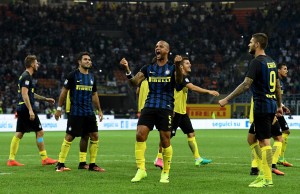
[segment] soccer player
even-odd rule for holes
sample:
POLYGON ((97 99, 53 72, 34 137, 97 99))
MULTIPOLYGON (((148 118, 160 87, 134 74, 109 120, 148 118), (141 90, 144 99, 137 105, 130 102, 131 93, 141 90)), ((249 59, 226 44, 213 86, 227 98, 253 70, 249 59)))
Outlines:
POLYGON ((45 101, 54 105, 55 101, 53 98, 48 98, 39 95, 35 93, 34 82, 33 84, 32 75, 37 71, 39 67, 39 63, 35 55, 28 55, 25 59, 24 63, 26 69, 19 78, 18 86, 18 90, 17 121, 16 132, 12 139, 10 147, 10 152, 9 159, 7 162, 7 166, 21 166, 25 165, 20 163, 15 160, 15 159, 19 146, 19 141, 23 138, 24 134, 29 132, 34 131, 36 135, 36 142, 42 161, 42 165, 51 165, 56 163, 58 161, 52 159, 48 157, 45 149, 44 140, 44 132, 40 121, 35 109, 34 105, 35 99, 45 101))
MULTIPOLYGON (((170 50, 169 45, 166 41, 161 40, 157 42, 155 47, 156 61, 154 64, 150 64, 143 66, 139 72, 134 77, 131 72, 127 61, 124 57, 119 63, 126 69, 126 74, 130 84, 138 87, 144 79, 147 79, 149 86, 149 92, 145 104, 138 121, 136 134, 135 153, 136 162, 138 170, 131 182, 138 182, 147 176, 145 165, 145 159, 146 141, 149 133, 155 125, 159 132, 162 144, 164 165, 161 175, 160 182, 163 183, 169 183, 169 173, 173 150, 170 141, 173 111, 174 107, 174 88, 176 87, 176 83, 182 81, 182 75, 178 67, 168 60, 168 54, 170 50)), ((174 60, 177 61, 179 57, 177 55, 174 60)))
POLYGON ((99 141, 98 134, 98 129, 96 117, 93 108, 93 104, 98 111, 98 115, 101 122, 103 118, 103 114, 100 105, 99 97, 98 97, 96 81, 93 75, 89 70, 92 66, 91 58, 89 52, 80 52, 77 59, 79 65, 78 69, 75 70, 68 74, 63 87, 59 98, 57 110, 55 114, 55 119, 57 120, 61 117, 62 111, 62 106, 66 98, 68 91, 70 91, 70 99, 71 103, 70 112, 68 118, 66 133, 59 155, 59 160, 55 170, 59 172, 71 170, 65 166, 65 161, 69 152, 71 144, 75 137, 81 137, 89 135, 90 139, 90 145, 89 150, 90 154, 90 158, 89 171, 104 172, 105 170, 95 164, 98 150, 98 145, 99 141))
POLYGON ((276 111, 279 115, 283 113, 281 102, 282 102, 280 88, 280 82, 278 78, 276 65, 273 59, 266 55, 265 52, 268 42, 268 38, 266 34, 262 33, 257 33, 252 35, 249 45, 249 53, 254 55, 255 58, 250 63, 249 69, 243 82, 230 94, 226 97, 220 100, 219 101, 220 106, 225 106, 228 102, 241 94, 251 88, 253 94, 254 106, 254 121, 256 137, 258 139, 261 150, 262 166, 262 171, 263 175, 259 175, 254 182, 250 183, 249 187, 273 187, 272 172, 271 168, 272 166, 272 149, 270 145, 271 132, 271 128, 276 111))
MULTIPOLYGON (((288 137, 290 134, 289 126, 288 125, 284 117, 285 116, 279 115, 277 118, 279 122, 280 126, 282 130, 282 135, 283 139, 281 152, 280 157, 277 163, 287 167, 291 167, 294 166, 290 163, 286 161, 284 155, 287 147, 288 137)), ((279 63, 277 66, 278 72, 278 76, 280 80, 281 84, 281 94, 283 94, 285 89, 285 87, 283 81, 287 76, 288 70, 287 65, 283 63, 279 63)), ((290 110, 285 106, 282 103, 282 106, 284 113, 289 114, 290 114, 290 110)))
MULTIPOLYGON (((251 150, 251 168, 250 175, 259 175, 259 171, 261 173, 263 172, 258 170, 262 168, 261 165, 261 157, 257 157, 261 155, 261 151, 259 147, 259 144, 255 135, 255 126, 253 122, 254 118, 253 117, 253 109, 254 107, 253 98, 251 98, 251 104, 250 109, 249 120, 251 124, 248 135, 247 139, 251 150)), ((284 172, 280 171, 277 167, 276 165, 278 161, 282 146, 282 133, 277 119, 275 115, 272 125, 271 130, 271 131, 274 141, 272 149, 272 172, 277 175, 284 175, 284 172)))
MULTIPOLYGON (((89 169, 89 165, 86 162, 87 151, 88 145, 89 136, 87 135, 83 136, 82 136, 80 140, 80 147, 79 158, 79 162, 78 169, 89 169)), ((70 95, 70 91, 68 91, 66 99, 66 103, 65 110, 68 117, 69 115, 71 106, 70 95)))
MULTIPOLYGON (((191 63, 187 57, 182 57, 182 60, 177 62, 181 70, 184 77, 182 84, 178 85, 179 91, 174 90, 174 96, 175 100, 174 105, 174 110, 175 114, 173 120, 171 138, 176 135, 177 128, 180 127, 184 134, 186 134, 189 147, 193 154, 195 161, 195 166, 198 166, 210 163, 212 162, 212 160, 201 157, 200 156, 194 130, 192 124, 188 115, 186 112, 186 104, 188 94, 188 90, 190 90, 199 93, 209 94, 215 96, 219 96, 219 93, 217 91, 204 89, 193 84, 189 79, 188 75, 191 71, 191 63)), ((161 144, 160 144, 158 153, 154 163, 155 166, 162 168, 163 166, 162 151, 161 144)))

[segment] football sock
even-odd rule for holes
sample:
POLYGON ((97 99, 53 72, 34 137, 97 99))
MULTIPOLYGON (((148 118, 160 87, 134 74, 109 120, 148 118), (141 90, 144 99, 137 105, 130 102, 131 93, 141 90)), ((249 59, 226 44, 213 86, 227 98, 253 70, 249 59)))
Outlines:
POLYGON ((191 137, 193 138, 188 138, 188 144, 193 154, 195 159, 201 158, 200 157, 200 155, 198 149, 197 143, 195 137, 191 137))
POLYGON ((262 158, 262 165, 264 177, 267 180, 272 180, 272 150, 271 146, 265 146, 261 148, 262 158))
POLYGON ((251 167, 253 168, 257 168, 258 166, 257 160, 257 156, 256 151, 255 152, 254 146, 258 146, 254 144, 253 143, 250 147, 251 151, 251 167))
POLYGON ((281 151, 282 147, 282 142, 276 141, 275 141, 272 148, 272 153, 273 155, 272 160, 272 164, 277 164, 281 151))
POLYGON ((44 160, 47 158, 47 154, 46 150, 42 150, 44 151, 40 151, 39 153, 43 161, 44 160))
POLYGON ((257 166, 259 170, 259 174, 263 175, 261 174, 263 174, 263 170, 264 170, 262 166, 262 154, 261 149, 258 143, 258 142, 255 143, 250 146, 252 151, 253 150, 255 151, 253 152, 255 155, 254 157, 256 158, 257 166))
POLYGON ((69 142, 64 139, 63 144, 62 142, 61 150, 59 154, 59 162, 61 163, 65 163, 66 158, 70 149, 70 147, 72 143, 73 142, 69 142))
POLYGON ((146 146, 146 142, 136 142, 135 145, 135 155, 137 167, 138 168, 142 170, 145 170, 145 154, 146 146))
POLYGON ((10 151, 9 160, 15 160, 15 156, 18 150, 19 146, 20 139, 18 137, 14 136, 13 136, 10 147, 10 151))
POLYGON ((98 148, 99 140, 97 141, 92 141, 91 139, 89 148, 90 154, 90 163, 95 163, 96 161, 96 157, 98 152, 98 148))
POLYGON ((281 153, 280 155, 283 159, 284 157, 284 155, 287 147, 288 139, 289 134, 283 133, 282 132, 282 137, 283 139, 281 153))
POLYGON ((173 150, 171 144, 169 147, 161 149, 163 150, 163 162, 164 166, 163 167, 163 171, 161 172, 165 173, 169 173, 170 169, 170 166, 172 158, 173 150))
POLYGON ((156 158, 161 159, 163 159, 162 153, 159 153, 159 151, 156 158))
POLYGON ((79 161, 80 163, 85 162, 86 162, 86 160, 87 152, 79 152, 79 161))

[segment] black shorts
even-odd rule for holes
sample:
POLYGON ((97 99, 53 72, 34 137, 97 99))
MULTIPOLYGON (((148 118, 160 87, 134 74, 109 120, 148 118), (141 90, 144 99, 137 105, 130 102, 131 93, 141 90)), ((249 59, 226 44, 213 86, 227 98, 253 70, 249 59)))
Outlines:
MULTIPOLYGON (((272 125, 271 132, 272 136, 274 137, 281 136, 282 134, 280 126, 278 121, 277 121, 272 125)), ((251 134, 255 134, 255 130, 254 123, 252 123, 250 127, 249 132, 251 134)))
POLYGON ((171 111, 166 109, 150 108, 143 108, 137 125, 143 125, 147 126, 150 130, 153 130, 154 126, 159 130, 166 131, 171 131, 172 125, 173 115, 173 111, 171 111))
POLYGON ((83 137, 88 135, 89 133, 98 132, 98 124, 95 115, 87 116, 78 116, 68 115, 68 117, 66 133, 69 134, 74 137, 83 137))
POLYGON ((261 114, 254 114, 254 119, 255 131, 256 137, 258 140, 269 139, 272 137, 272 133, 271 131, 272 125, 275 115, 275 113, 263 113, 261 114))
POLYGON ((285 116, 280 116, 282 117, 277 117, 279 123, 282 131, 290 130, 289 129, 289 127, 284 117, 285 116))
POLYGON ((30 120, 30 116, 28 111, 19 111, 17 112, 18 116, 16 130, 16 132, 26 133, 34 131, 35 132, 41 131, 42 130, 42 126, 38 116, 36 112, 37 111, 34 111, 35 117, 34 121, 30 120))
POLYGON ((176 135, 177 128, 180 127, 184 134, 186 134, 193 133, 194 131, 191 121, 188 115, 189 114, 180 114, 175 112, 174 118, 173 119, 172 130, 171 135, 172 137, 176 135))

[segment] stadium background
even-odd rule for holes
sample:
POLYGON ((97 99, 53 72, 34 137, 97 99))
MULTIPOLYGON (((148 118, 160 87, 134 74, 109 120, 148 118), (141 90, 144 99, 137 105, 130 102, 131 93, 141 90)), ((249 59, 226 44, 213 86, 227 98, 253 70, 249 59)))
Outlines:
MULTIPOLYGON (((284 97, 284 102, 295 115, 299 114, 300 98, 300 88, 298 76, 299 68, 300 32, 299 1, 197 1, 158 1, 129 2, 125 1, 89 1, 85 3, 75 3, 69 0, 48 0, 2 1, 0 7, 0 45, 0 70, 2 77, 0 84, 0 103, 4 114, 11 114, 15 112, 18 76, 24 70, 23 61, 26 54, 36 54, 41 62, 41 66, 34 79, 38 86, 36 91, 43 95, 58 98, 65 74, 75 67, 74 57, 79 51, 86 50, 93 54, 94 72, 99 83, 98 91, 104 113, 113 115, 117 118, 136 118, 136 100, 135 89, 127 86, 126 77, 118 64, 121 57, 127 57, 134 72, 138 71, 141 66, 151 61, 154 54, 153 49, 154 43, 161 39, 167 40, 171 46, 171 60, 175 54, 188 54, 192 63, 192 82, 204 88, 215 89, 221 93, 221 97, 229 92, 243 80, 248 64, 252 57, 247 52, 247 46, 251 35, 256 32, 265 32, 270 36, 270 42, 266 52, 278 62, 286 62, 290 72, 285 82, 287 91, 284 97)), ((230 111, 229 117, 236 118, 246 118, 248 114, 249 100, 250 93, 246 93, 234 101, 230 111)), ((188 104, 216 104, 219 98, 213 98, 209 96, 190 93, 188 104)), ((55 108, 42 102, 35 102, 40 114, 55 108)))

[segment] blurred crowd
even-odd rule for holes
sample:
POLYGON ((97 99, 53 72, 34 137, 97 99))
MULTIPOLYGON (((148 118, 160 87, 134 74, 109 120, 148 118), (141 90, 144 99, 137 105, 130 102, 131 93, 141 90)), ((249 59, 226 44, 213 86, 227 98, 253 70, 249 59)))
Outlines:
MULTIPOLYGON (((162 39, 170 43, 171 51, 170 60, 177 54, 188 55, 193 66, 191 77, 193 83, 204 88, 214 89, 224 94, 229 92, 242 81, 251 57, 248 53, 248 43, 252 34, 258 32, 266 32, 270 37, 267 53, 277 61, 287 63, 289 70, 289 77, 286 81, 289 95, 299 93, 300 87, 296 74, 299 70, 300 44, 300 10, 299 2, 290 0, 288 1, 274 1, 259 8, 247 16, 247 29, 241 26, 232 12, 234 8, 227 4, 212 3, 209 7, 201 3, 191 3, 187 6, 169 7, 150 6, 142 3, 132 5, 127 3, 110 5, 106 3, 88 4, 78 4, 70 7, 66 5, 56 6, 40 6, 21 3, 0 5, 0 71, 3 81, 0 82, 0 101, 2 105, 2 112, 11 114, 15 111, 17 91, 17 81, 19 76, 24 70, 23 59, 29 54, 37 55, 41 64, 39 70, 34 77, 38 86, 37 93, 55 98, 59 96, 61 85, 66 74, 76 67, 75 57, 79 51, 91 51, 95 74, 100 86, 99 93, 112 93, 127 92, 126 85, 126 77, 119 76, 121 71, 119 62, 122 57, 126 57, 135 73, 144 65, 150 62, 154 55, 154 47, 157 41, 162 39), (51 80, 53 84, 41 84, 45 80, 51 80), (114 88, 111 92, 107 90, 114 88)), ((49 107, 42 102, 37 102, 36 106, 39 107, 39 112, 43 112, 49 107)), ((199 103, 199 96, 191 94, 190 102, 199 103)), ((204 95, 202 101, 207 100, 204 95)))

